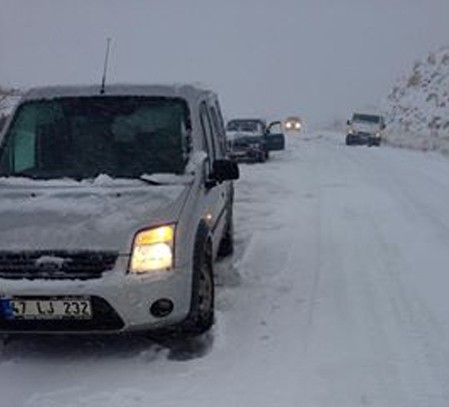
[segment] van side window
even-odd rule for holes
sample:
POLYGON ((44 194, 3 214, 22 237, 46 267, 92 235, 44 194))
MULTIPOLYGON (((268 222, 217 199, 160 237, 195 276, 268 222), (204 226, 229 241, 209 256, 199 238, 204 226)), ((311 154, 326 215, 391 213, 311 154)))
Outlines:
POLYGON ((225 123, 223 117, 221 113, 221 108, 218 100, 215 100, 215 107, 219 121, 220 125, 223 130, 224 134, 225 132, 225 123))
POLYGON ((211 123, 210 120, 205 102, 202 102, 200 108, 200 116, 202 129, 206 148, 209 158, 210 168, 212 163, 216 158, 215 150, 215 146, 211 123))
POLYGON ((210 115, 212 119, 214 133, 215 133, 216 140, 218 141, 217 146, 216 153, 217 157, 222 158, 225 154, 225 135, 224 130, 220 124, 218 116, 215 107, 211 106, 213 107, 210 107, 210 115))

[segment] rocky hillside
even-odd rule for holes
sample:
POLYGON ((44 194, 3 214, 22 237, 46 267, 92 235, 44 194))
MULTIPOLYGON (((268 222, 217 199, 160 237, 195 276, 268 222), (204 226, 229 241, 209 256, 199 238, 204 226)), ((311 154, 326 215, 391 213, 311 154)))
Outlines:
POLYGON ((432 53, 424 60, 416 63, 410 73, 399 80, 388 97, 384 106, 389 123, 389 142, 399 146, 417 148, 425 150, 440 150, 449 154, 449 47, 432 53))

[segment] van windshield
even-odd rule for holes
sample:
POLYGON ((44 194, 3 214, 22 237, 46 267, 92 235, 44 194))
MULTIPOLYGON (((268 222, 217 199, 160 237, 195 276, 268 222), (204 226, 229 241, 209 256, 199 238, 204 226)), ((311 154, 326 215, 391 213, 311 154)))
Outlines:
POLYGON ((72 97, 26 102, 19 108, 11 125, 5 136, 0 155, 0 176, 25 176, 38 179, 67 178, 81 179, 92 178, 104 173, 114 178, 135 178, 144 174, 163 173, 182 174, 186 163, 188 149, 187 142, 190 125, 186 103, 182 99, 139 97, 72 97))

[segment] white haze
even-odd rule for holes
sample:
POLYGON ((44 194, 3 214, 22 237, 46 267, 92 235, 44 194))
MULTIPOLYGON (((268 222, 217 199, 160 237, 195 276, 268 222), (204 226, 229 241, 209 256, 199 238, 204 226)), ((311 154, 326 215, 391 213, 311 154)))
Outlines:
POLYGON ((113 38, 109 75, 110 82, 202 82, 218 91, 227 116, 260 115, 272 118, 296 113, 316 124, 344 117, 353 109, 376 104, 387 94, 397 77, 417 59, 449 42, 449 2, 445 0, 225 0, 218 1, 206 0, 191 1, 179 0, 126 1, 112 0, 73 1, 63 0, 0 0, 0 85, 23 87, 34 85, 65 83, 95 83, 100 81, 104 54, 105 38, 109 36, 113 38))

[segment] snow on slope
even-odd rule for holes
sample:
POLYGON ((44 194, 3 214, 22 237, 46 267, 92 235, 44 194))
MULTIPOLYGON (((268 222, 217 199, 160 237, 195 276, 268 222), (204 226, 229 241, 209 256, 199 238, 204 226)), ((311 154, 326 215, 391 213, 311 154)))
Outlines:
POLYGON ((386 100, 385 107, 389 120, 388 141, 394 145, 415 148, 425 150, 439 150, 445 153, 449 153, 449 47, 429 54, 427 58, 415 64, 410 74, 400 79, 386 100))

